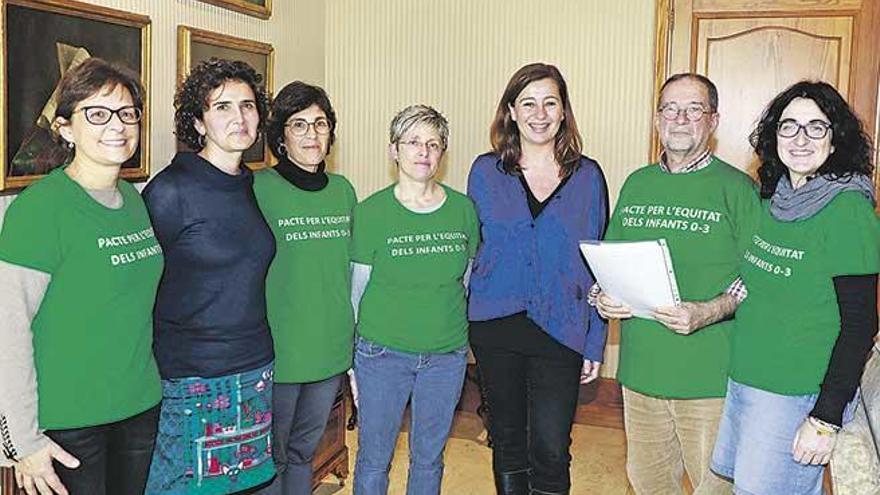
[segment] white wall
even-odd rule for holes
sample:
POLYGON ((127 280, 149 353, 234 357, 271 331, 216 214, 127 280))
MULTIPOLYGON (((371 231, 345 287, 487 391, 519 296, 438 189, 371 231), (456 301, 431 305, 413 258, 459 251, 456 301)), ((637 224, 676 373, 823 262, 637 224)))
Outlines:
POLYGON ((521 0, 444 0, 430 1, 396 0, 328 0, 326 35, 326 85, 340 118, 334 160, 337 169, 351 178, 361 198, 391 182, 391 167, 387 158, 388 126, 393 115, 407 104, 422 103, 433 105, 450 120, 450 145, 445 164, 445 183, 464 190, 468 168, 476 155, 489 149, 488 128, 505 84, 514 71, 526 63, 541 61, 556 64, 567 79, 575 114, 585 142, 584 153, 598 160, 606 173, 613 201, 627 174, 647 161, 652 110, 655 1, 649 0, 547 0, 540 2, 521 0))

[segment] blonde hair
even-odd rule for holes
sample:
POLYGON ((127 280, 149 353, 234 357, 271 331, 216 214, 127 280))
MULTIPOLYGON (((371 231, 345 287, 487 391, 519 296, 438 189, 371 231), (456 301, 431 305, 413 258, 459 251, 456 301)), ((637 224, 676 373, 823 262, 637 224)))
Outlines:
POLYGON ((449 132, 447 119, 437 110, 429 106, 420 104, 408 106, 396 114, 391 123, 389 131, 391 144, 397 144, 403 135, 412 128, 418 125, 426 125, 436 130, 440 137, 442 144, 444 150, 447 149, 449 132))

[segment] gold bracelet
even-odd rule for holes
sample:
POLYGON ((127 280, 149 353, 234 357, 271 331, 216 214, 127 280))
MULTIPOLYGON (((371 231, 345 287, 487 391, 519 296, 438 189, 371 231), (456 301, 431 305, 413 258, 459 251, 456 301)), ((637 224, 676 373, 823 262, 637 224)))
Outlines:
POLYGON ((816 430, 818 435, 824 436, 828 436, 836 434, 840 428, 837 426, 811 416, 808 416, 808 420, 813 426, 816 430))

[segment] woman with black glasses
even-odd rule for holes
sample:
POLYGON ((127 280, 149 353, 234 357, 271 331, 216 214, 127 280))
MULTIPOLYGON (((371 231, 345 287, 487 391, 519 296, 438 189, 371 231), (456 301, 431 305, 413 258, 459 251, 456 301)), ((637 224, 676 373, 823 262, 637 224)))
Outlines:
POLYGON ((267 130, 267 139, 278 162, 277 166, 256 173, 254 188, 260 207, 275 236, 276 254, 266 280, 268 318, 272 332, 276 359, 273 398, 273 455, 278 475, 265 494, 310 495, 312 485, 312 462, 344 373, 351 367, 354 323, 350 300, 350 213, 357 200, 352 186, 343 176, 326 172, 325 159, 335 138, 336 115, 324 90, 296 80, 284 87, 274 100, 267 130))
POLYGON ((737 311, 732 340, 730 378, 711 468, 718 474, 733 479, 736 493, 765 494, 822 494, 822 474, 834 448, 837 432, 845 420, 844 410, 853 397, 877 328, 877 274, 880 269, 880 227, 876 216, 870 145, 858 119, 838 92, 827 83, 803 81, 790 87, 771 100, 750 139, 761 162, 758 172, 763 202, 740 272, 749 294, 737 311))
POLYGON ((163 260, 142 200, 132 185, 119 179, 120 169, 138 150, 144 93, 136 74, 93 57, 67 72, 61 82, 52 130, 71 155, 70 161, 20 193, 7 211, 0 240, 0 306, 4 318, 0 330, 0 432, 3 446, 0 464, 13 463, 17 484, 29 494, 143 494, 155 440, 161 393, 157 368, 152 353, 152 309, 163 260))

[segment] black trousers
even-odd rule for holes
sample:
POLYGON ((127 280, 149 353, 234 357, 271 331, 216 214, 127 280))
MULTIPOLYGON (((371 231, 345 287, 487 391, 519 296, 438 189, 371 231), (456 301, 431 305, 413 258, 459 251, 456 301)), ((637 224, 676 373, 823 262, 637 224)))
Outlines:
POLYGON ((493 469, 497 474, 528 472, 530 487, 543 493, 568 494, 570 489, 570 460, 571 429, 578 398, 580 373, 583 363, 582 355, 558 343, 522 313, 504 318, 483 322, 471 322, 470 339, 489 407, 489 427, 493 442, 493 469))
POLYGON ((139 495, 144 493, 156 437, 160 409, 158 405, 140 414, 117 422, 90 427, 61 430, 46 430, 46 435, 79 460, 81 466, 70 470, 55 461, 54 466, 57 474, 71 495, 139 495))

